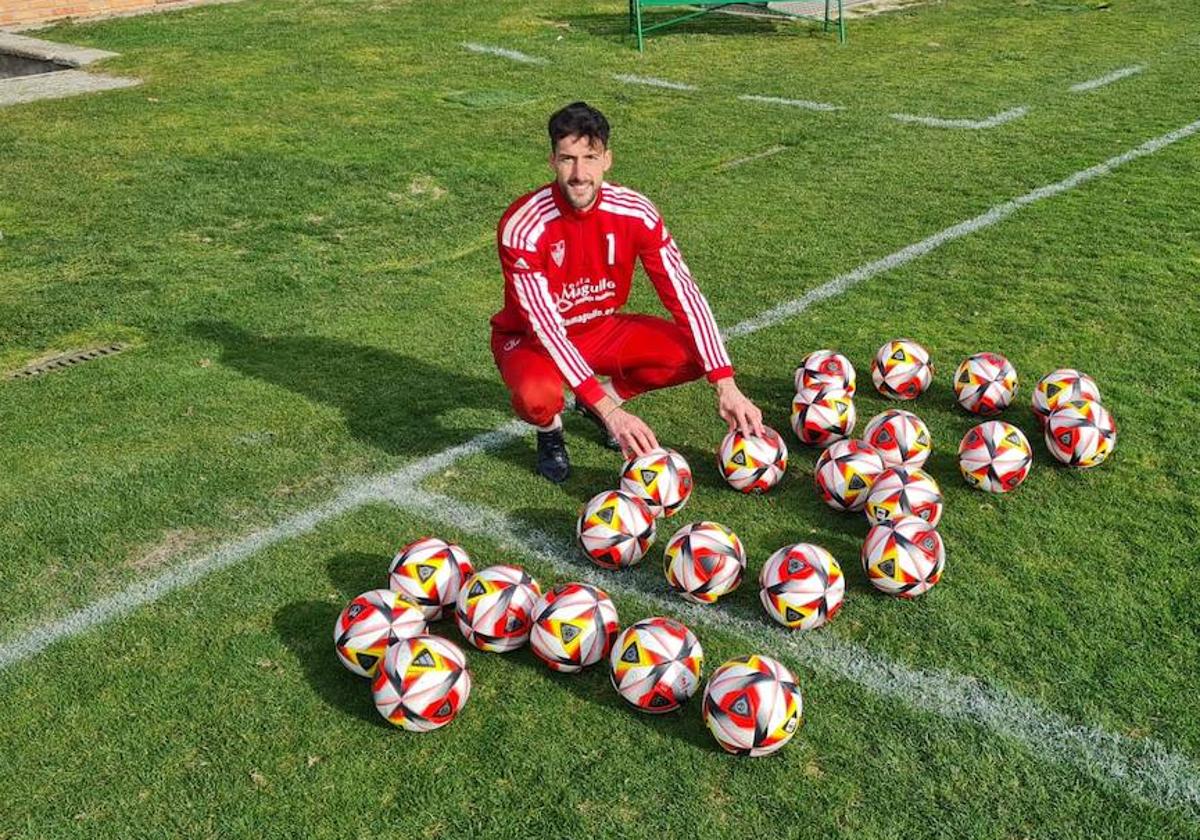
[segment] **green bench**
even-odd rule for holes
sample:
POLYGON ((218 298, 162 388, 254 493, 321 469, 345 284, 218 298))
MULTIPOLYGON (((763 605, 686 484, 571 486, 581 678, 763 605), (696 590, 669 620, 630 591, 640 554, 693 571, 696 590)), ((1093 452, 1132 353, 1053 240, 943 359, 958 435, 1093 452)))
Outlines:
MULTIPOLYGON (((742 0, 736 3, 725 0, 629 0, 630 31, 636 35, 639 52, 644 50, 644 36, 651 32, 731 6, 753 6, 767 8, 770 0, 742 0), (676 17, 650 25, 643 25, 641 11, 645 8, 676 6, 701 7, 676 17)), ((836 26, 840 43, 846 42, 846 31, 841 0, 825 0, 823 16, 819 15, 798 13, 777 9, 770 9, 771 13, 783 16, 820 21, 825 31, 829 31, 832 26, 836 26), (837 12, 836 19, 830 16, 834 5, 837 12)))

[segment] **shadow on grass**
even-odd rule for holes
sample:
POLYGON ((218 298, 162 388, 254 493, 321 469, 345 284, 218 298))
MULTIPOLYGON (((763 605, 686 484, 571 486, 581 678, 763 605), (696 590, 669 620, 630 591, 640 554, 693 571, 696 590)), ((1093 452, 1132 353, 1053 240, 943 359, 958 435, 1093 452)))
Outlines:
POLYGON ((332 631, 342 606, 324 601, 307 600, 290 603, 280 608, 274 615, 273 624, 276 633, 303 668, 305 679, 321 699, 330 706, 349 716, 386 728, 391 727, 375 710, 372 699, 369 680, 352 673, 342 666, 333 649, 332 631))
MULTIPOLYGON (((534 653, 528 645, 517 650, 503 655, 508 662, 519 668, 544 674, 551 673, 556 684, 565 688, 582 702, 593 704, 605 710, 606 714, 631 716, 642 725, 664 737, 676 738, 706 750, 721 750, 708 732, 699 710, 702 700, 703 680, 694 695, 679 709, 663 714, 651 714, 638 711, 621 697, 611 683, 607 658, 576 673, 554 673, 534 653)), ((632 622, 621 622, 623 627, 632 622)))
POLYGON ((487 409, 508 410, 508 395, 498 376, 493 380, 481 379, 432 365, 422 360, 382 349, 321 336, 263 336, 226 321, 202 321, 191 324, 191 334, 221 346, 220 362, 244 374, 287 389, 342 411, 352 435, 389 453, 411 455, 443 449, 495 428, 493 423, 448 425, 440 419, 449 412, 465 409, 487 409))

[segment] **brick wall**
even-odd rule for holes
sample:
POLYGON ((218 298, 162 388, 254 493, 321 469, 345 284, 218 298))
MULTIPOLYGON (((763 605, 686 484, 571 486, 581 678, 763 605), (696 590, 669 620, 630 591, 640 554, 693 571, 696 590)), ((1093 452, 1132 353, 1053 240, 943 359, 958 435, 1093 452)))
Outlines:
POLYGON ((146 11, 158 7, 174 5, 186 0, 0 0, 0 27, 14 25, 39 23, 67 17, 91 17, 114 13, 146 11))

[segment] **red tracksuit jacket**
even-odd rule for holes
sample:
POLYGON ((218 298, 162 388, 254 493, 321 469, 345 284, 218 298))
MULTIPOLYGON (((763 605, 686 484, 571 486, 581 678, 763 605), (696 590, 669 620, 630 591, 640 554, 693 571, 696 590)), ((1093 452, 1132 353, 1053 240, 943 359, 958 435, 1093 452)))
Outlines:
POLYGON ((636 257, 640 259, 660 298, 676 323, 690 333, 709 382, 731 375, 733 369, 707 300, 696 286, 678 248, 653 204, 638 192, 606 181, 591 209, 578 212, 563 196, 555 182, 520 197, 504 212, 497 229, 499 255, 505 282, 504 307, 490 320, 495 331, 533 337, 545 348, 575 395, 592 405, 604 395, 594 374, 570 339, 598 321, 621 310, 628 298, 636 257))

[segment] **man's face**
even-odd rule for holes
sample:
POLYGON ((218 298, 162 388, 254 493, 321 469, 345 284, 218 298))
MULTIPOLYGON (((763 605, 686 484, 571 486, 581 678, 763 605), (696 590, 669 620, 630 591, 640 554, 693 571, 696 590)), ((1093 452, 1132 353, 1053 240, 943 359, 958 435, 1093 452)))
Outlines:
POLYGON ((612 158, 611 153, 598 139, 589 144, 587 139, 576 135, 560 139, 549 157, 550 166, 555 172, 558 185, 572 206, 580 210, 588 209, 595 201, 604 176, 611 166, 612 158))

